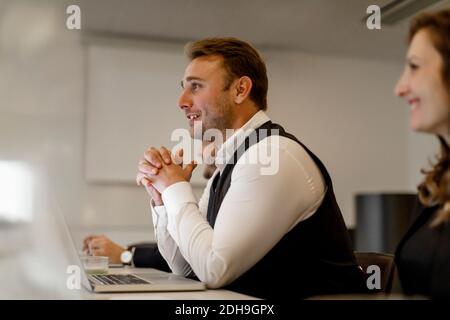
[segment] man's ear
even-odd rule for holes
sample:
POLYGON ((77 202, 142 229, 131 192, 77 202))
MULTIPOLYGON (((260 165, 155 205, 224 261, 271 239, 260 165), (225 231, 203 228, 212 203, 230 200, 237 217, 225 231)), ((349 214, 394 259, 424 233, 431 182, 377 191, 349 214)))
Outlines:
POLYGON ((252 85, 252 80, 247 76, 243 76, 235 81, 234 86, 235 91, 234 102, 237 104, 241 104, 249 95, 251 91, 252 85))

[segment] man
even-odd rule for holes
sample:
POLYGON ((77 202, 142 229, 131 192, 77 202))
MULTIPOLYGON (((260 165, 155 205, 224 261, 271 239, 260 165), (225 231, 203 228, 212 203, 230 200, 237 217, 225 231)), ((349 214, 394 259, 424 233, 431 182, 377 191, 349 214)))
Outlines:
POLYGON ((364 276, 355 261, 348 234, 334 195, 331 179, 321 161, 293 136, 285 132, 282 127, 271 122, 266 114, 268 82, 264 63, 255 49, 245 42, 232 38, 212 38, 191 43, 185 49, 190 60, 182 81, 182 91, 178 104, 188 119, 193 138, 205 138, 210 130, 220 131, 221 137, 215 139, 217 171, 209 181, 199 202, 194 197, 189 180, 196 163, 178 166, 167 148, 149 148, 139 162, 137 182, 144 185, 152 200, 152 213, 159 250, 174 273, 186 276, 194 275, 210 288, 222 287, 262 298, 295 297, 301 298, 322 294, 361 292, 364 287, 364 276), (265 164, 251 159, 260 159, 261 154, 270 154, 271 163, 277 164, 275 172, 264 173, 265 164), (230 129, 235 133, 229 137, 230 129))

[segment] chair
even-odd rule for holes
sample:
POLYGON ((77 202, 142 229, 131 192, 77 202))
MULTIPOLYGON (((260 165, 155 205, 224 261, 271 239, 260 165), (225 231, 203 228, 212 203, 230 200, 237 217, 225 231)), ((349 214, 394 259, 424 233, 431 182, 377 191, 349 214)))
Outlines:
POLYGON ((380 268, 381 272, 381 290, 374 290, 374 293, 382 293, 386 294, 391 292, 394 279, 395 272, 395 268, 394 255, 382 253, 370 252, 354 252, 355 256, 358 263, 365 273, 370 265, 376 265, 380 268))

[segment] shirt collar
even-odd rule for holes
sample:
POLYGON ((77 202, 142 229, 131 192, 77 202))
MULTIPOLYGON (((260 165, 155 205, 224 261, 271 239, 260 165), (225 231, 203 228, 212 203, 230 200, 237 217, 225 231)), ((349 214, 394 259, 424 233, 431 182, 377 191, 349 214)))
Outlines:
POLYGON ((215 166, 219 169, 221 173, 239 146, 250 133, 254 130, 259 127, 270 119, 264 111, 260 110, 247 121, 242 127, 237 130, 230 136, 225 141, 219 148, 215 160, 215 166))

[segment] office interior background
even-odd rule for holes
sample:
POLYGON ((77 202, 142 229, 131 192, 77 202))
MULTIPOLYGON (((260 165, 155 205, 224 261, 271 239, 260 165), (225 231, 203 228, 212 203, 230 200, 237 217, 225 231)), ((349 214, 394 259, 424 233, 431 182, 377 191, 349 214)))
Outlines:
MULTIPOLYGON (((148 197, 144 189, 135 185, 137 161, 147 147, 153 145, 174 146, 169 136, 174 129, 187 127, 184 114, 177 106, 179 83, 188 62, 183 54, 183 46, 187 41, 213 36, 234 36, 250 42, 261 52, 267 64, 269 82, 268 115, 299 138, 323 160, 333 177, 337 199, 348 227, 353 230, 358 226, 355 198, 358 194, 385 193, 414 193, 421 178, 420 171, 432 160, 438 145, 433 137, 412 133, 408 126, 409 107, 393 95, 393 88, 403 69, 409 16, 392 24, 382 22, 382 30, 369 30, 365 23, 366 9, 370 4, 386 5, 390 0, 250 1, 158 0, 33 1, 15 0, 0 0, 0 257, 9 255, 24 242, 19 226, 32 223, 47 207, 40 197, 53 198, 64 214, 78 247, 86 234, 104 234, 121 244, 139 241, 154 241, 148 197), (66 7, 75 3, 81 8, 81 30, 68 30, 66 7)), ((198 170, 192 181, 199 196, 205 184, 198 170)), ((428 1, 434 3, 424 9, 449 7, 450 1, 428 1)))

